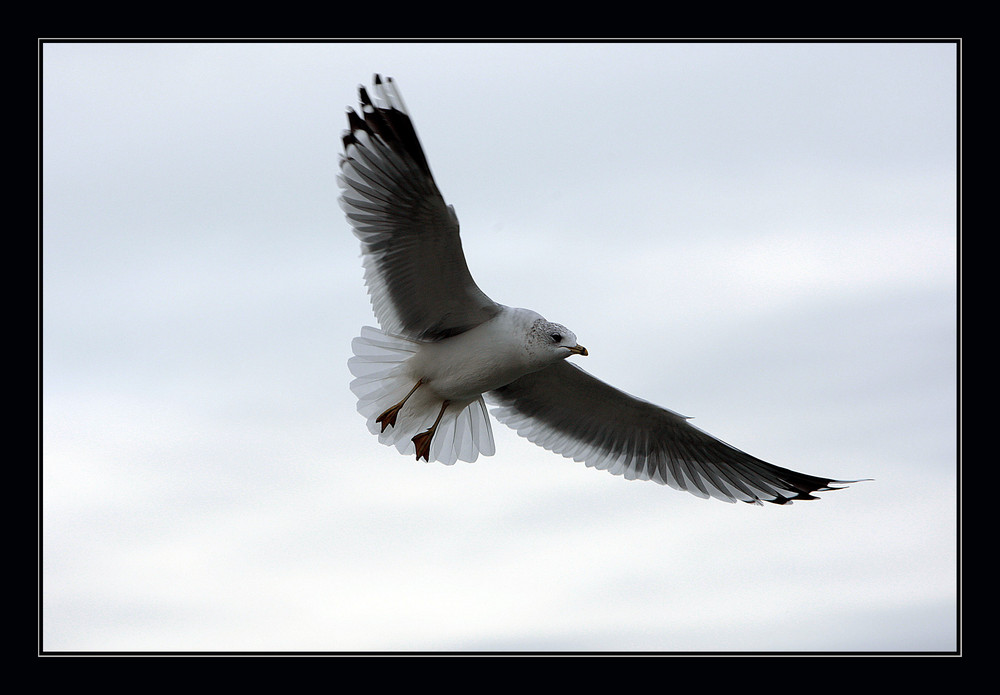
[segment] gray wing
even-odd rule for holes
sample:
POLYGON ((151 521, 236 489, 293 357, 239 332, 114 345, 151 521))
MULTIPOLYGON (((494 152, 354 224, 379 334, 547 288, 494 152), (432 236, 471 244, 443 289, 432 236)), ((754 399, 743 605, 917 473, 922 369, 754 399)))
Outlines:
POLYGON ((809 493, 836 489, 829 484, 850 482, 815 477, 775 466, 749 455, 690 425, 683 416, 629 395, 597 379, 569 362, 564 361, 527 375, 489 394, 491 402, 500 406, 492 411, 495 417, 522 436, 547 449, 592 466, 633 479, 652 480, 706 498, 710 496, 730 502, 787 504, 793 500, 816 499, 809 493))
POLYGON ((364 87, 359 87, 361 114, 348 110, 349 130, 343 134, 344 153, 340 159, 340 202, 354 233, 361 241, 366 283, 376 317, 384 331, 414 338, 436 340, 463 332, 495 316, 501 308, 477 287, 467 267, 459 236, 459 224, 453 208, 446 204, 435 183, 411 121, 391 77, 384 81, 376 74, 373 88, 374 102, 364 87))

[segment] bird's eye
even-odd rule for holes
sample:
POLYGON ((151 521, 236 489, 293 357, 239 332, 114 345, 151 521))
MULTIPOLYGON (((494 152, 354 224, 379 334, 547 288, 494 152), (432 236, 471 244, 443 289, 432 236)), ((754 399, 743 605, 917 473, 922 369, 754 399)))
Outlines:
POLYGON ((559 343, 562 339, 562 335, 558 333, 554 333, 550 335, 552 339, 555 343, 559 343))

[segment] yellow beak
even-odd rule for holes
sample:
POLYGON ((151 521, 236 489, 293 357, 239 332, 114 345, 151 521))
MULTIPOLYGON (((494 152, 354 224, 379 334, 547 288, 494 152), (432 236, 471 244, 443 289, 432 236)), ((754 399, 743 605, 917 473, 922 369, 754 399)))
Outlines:
POLYGON ((582 356, 586 356, 589 354, 586 348, 580 345, 575 346, 566 348, 570 350, 570 352, 574 354, 578 354, 582 356))

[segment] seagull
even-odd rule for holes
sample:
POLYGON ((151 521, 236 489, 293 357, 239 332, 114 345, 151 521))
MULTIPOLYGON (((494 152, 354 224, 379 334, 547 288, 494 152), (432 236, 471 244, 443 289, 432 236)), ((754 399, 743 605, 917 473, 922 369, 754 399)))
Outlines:
POLYGON ((413 124, 394 80, 375 75, 371 92, 359 85, 360 113, 348 107, 338 179, 341 206, 361 247, 365 283, 379 328, 366 326, 352 342, 351 387, 370 432, 403 454, 449 465, 496 453, 486 398, 496 419, 535 444, 579 462, 629 479, 650 480, 702 497, 732 502, 788 504, 794 500, 816 499, 812 492, 835 490, 851 482, 817 477, 772 465, 731 446, 690 424, 686 417, 623 392, 590 375, 567 358, 589 355, 572 331, 527 309, 507 307, 490 299, 474 282, 462 249, 457 215, 438 189, 413 124))

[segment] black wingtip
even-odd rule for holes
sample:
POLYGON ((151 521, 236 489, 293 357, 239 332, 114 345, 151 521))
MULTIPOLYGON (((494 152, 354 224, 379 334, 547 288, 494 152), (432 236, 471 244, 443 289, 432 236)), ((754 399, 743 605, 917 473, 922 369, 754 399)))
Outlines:
POLYGON ((798 494, 793 495, 789 497, 779 497, 765 501, 775 504, 784 505, 790 504, 795 501, 821 499, 817 496, 810 493, 817 492, 828 492, 844 489, 851 484, 870 481, 874 479, 843 480, 821 479, 816 479, 809 475, 810 484, 804 485, 794 482, 789 481, 793 487, 799 490, 798 494))
MULTIPOLYGON (((381 105, 375 103, 368 89, 363 85, 358 85, 358 92, 361 109, 361 116, 349 109, 348 116, 350 134, 362 129, 371 135, 380 137, 389 147, 411 158, 424 173, 431 177, 430 169, 411 120, 403 107, 400 95, 393 80, 376 73, 373 78, 374 95, 380 98, 381 105), (384 88, 384 84, 392 84, 393 90, 390 95, 384 88)), ((344 145, 357 142, 353 135, 344 135, 344 145)))
POLYGON ((359 95, 359 99, 363 108, 365 106, 373 107, 372 101, 365 86, 360 84, 358 88, 359 95))
POLYGON ((344 131, 342 135, 342 142, 345 149, 352 144, 357 144, 357 140, 354 133, 359 130, 363 130, 370 133, 370 131, 363 120, 352 108, 348 107, 347 111, 348 125, 348 130, 344 131))

